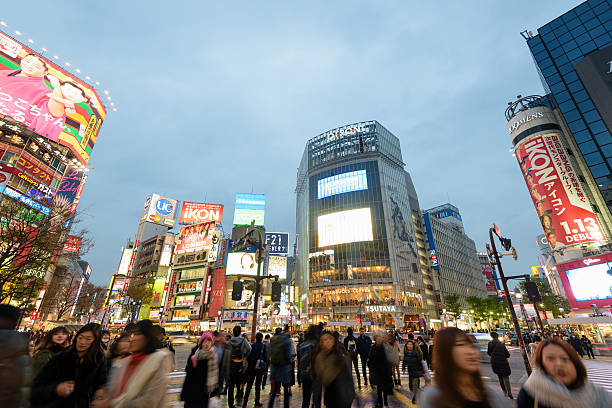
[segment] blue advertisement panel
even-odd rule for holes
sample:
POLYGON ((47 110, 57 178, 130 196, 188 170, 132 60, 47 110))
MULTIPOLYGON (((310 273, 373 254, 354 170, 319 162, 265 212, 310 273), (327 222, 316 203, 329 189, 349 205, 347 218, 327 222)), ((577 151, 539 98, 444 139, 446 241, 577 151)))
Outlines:
POLYGON ((254 219, 256 226, 264 226, 265 202, 265 194, 251 194, 237 193, 236 198, 234 217, 234 225, 250 225, 254 219))
POLYGON ((340 194, 364 190, 368 190, 367 173, 365 169, 362 170, 352 171, 328 177, 317 181, 317 198, 320 199, 340 194))
POLYGON ((440 270, 440 267, 438 259, 436 246, 430 219, 430 214, 426 213, 424 215, 424 220, 426 228, 427 237, 429 244, 431 255, 432 265, 434 270, 440 270))
POLYGON ((289 233, 269 232, 265 232, 265 244, 266 252, 270 254, 287 254, 289 247, 289 233))

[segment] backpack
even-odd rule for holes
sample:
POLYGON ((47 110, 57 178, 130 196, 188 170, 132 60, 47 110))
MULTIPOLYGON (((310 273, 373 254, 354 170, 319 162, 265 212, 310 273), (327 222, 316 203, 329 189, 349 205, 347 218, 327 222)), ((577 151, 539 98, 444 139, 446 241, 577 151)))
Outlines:
POLYGON ((303 343, 300 347, 300 355, 301 353, 300 359, 298 363, 298 372, 301 378, 310 378, 311 374, 312 355, 314 348, 314 344, 310 343, 303 343))
POLYGON ((288 360, 286 355, 284 343, 287 337, 284 336, 276 335, 271 339, 270 344, 271 351, 270 352, 270 358, 271 364, 276 366, 280 366, 288 364, 288 360))
POLYGON ((347 351, 352 355, 350 356, 354 356, 356 355, 357 347, 354 337, 353 337, 349 339, 347 343, 347 351))
POLYGON ((244 339, 243 337, 242 341, 237 344, 232 344, 231 361, 233 362, 237 362, 237 360, 243 361, 242 360, 244 359, 244 355, 242 351, 244 339))

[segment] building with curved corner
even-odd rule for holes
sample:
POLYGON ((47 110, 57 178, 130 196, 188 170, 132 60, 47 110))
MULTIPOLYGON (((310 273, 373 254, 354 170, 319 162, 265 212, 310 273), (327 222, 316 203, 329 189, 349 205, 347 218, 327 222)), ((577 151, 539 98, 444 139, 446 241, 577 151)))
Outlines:
POLYGON ((428 268, 422 267, 421 257, 415 232, 414 219, 421 219, 418 199, 410 176, 405 169, 399 139, 376 121, 367 121, 344 126, 321 133, 308 141, 298 170, 296 188, 296 260, 295 283, 299 287, 301 312, 308 315, 310 323, 324 322, 333 329, 344 330, 349 326, 362 326, 369 330, 377 328, 408 328, 415 331, 427 328, 438 318, 433 281, 428 268))

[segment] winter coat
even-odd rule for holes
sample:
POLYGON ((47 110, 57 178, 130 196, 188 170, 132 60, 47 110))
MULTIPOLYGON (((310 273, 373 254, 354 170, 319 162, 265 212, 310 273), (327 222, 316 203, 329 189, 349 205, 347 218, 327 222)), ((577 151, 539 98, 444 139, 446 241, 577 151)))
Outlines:
POLYGON ((365 358, 369 355, 370 349, 372 346, 372 341, 370 337, 366 335, 362 336, 358 336, 356 342, 357 340, 357 353, 361 356, 365 358))
POLYGON ((226 344, 215 344, 214 347, 220 346, 224 349, 221 360, 219 362, 219 378, 229 382, 230 375, 231 359, 231 354, 232 350, 229 344, 225 343, 226 344))
POLYGON ((114 365, 110 375, 110 379, 106 389, 106 396, 111 399, 111 408, 163 408, 167 407, 166 397, 168 382, 168 374, 170 373, 174 355, 166 349, 162 348, 148 355, 146 359, 136 366, 122 393, 117 396, 124 373, 130 362, 131 357, 120 360, 114 365))
MULTIPOLYGON (((433 385, 427 387, 421 392, 417 402, 419 408, 436 408, 440 406, 439 402, 442 397, 441 392, 437 386, 433 385)), ((491 408, 511 408, 512 406, 509 401, 504 397, 500 391, 485 384, 484 388, 491 408)))
POLYGON ((570 336, 570 337, 568 340, 568 341, 576 351, 576 352, 582 356, 584 353, 580 339, 575 336, 570 336))
POLYGON ((410 377, 414 378, 423 376, 424 374, 421 355, 417 350, 410 351, 412 352, 405 351, 403 356, 404 362, 408 370, 409 376, 410 377))
POLYGON ((99 351, 97 364, 91 363, 80 363, 76 352, 71 349, 56 354, 41 370, 33 381, 31 396, 32 408, 73 407, 89 408, 91 402, 96 391, 104 386, 107 380, 107 367, 106 360, 101 350, 99 351), (59 396, 56 392, 56 388, 60 382, 75 381, 74 391, 70 395, 64 398, 59 396))
POLYGON ((291 384, 293 380, 291 360, 294 356, 292 352, 292 343, 288 336, 280 334, 272 337, 270 344, 270 354, 283 353, 285 362, 285 364, 279 365, 275 365, 272 361, 270 365, 270 380, 278 383, 287 384, 291 384))
POLYGON ((393 391, 393 385, 394 387, 392 372, 392 365, 388 362, 385 351, 384 345, 375 345, 371 348, 368 360, 368 367, 370 368, 371 382, 373 384, 381 387, 385 392, 390 393, 393 391))
POLYGON ((537 399, 537 408, 607 408, 612 407, 612 396, 604 389, 594 385, 587 380, 583 386, 577 389, 569 389, 559 382, 546 374, 541 369, 535 369, 528 379, 523 385, 517 398, 517 408, 530 408, 535 407, 535 402, 537 399))
POLYGON ((428 345, 424 343, 417 343, 419 346, 421 350, 423 358, 423 360, 430 364, 430 360, 429 349, 428 345))
POLYGON ((57 347, 53 347, 39 350, 34 356, 32 360, 31 378, 34 378, 40 371, 51 359, 54 355, 64 350, 64 348, 60 346, 55 346, 57 347))
POLYGON ((343 343, 345 349, 353 359, 357 359, 357 340, 355 336, 353 335, 348 335, 344 338, 343 343), (348 344, 351 340, 355 342, 355 349, 353 353, 350 352, 348 344))
POLYGON ((27 338, 21 333, 12 330, 0 329, 0 407, 14 407, 19 408, 27 405, 27 398, 25 394, 26 388, 30 374, 27 372, 30 361, 27 338))
POLYGON ((207 392, 208 366, 208 360, 198 360, 196 367, 193 367, 192 356, 197 349, 195 347, 187 361, 187 365, 185 370, 186 374, 182 390, 180 396, 180 400, 185 402, 186 405, 192 407, 207 407, 209 398, 214 394, 207 392))
POLYGON ((269 358, 266 353, 266 348, 262 342, 255 342, 251 347, 251 351, 248 357, 247 375, 252 376, 256 375, 260 371, 256 369, 257 361, 261 359, 267 362, 269 358))
POLYGON ((342 368, 339 373, 333 381, 325 387, 324 398, 325 407, 344 408, 350 408, 356 395, 353 380, 351 368, 351 357, 347 355, 341 358, 345 361, 339 361, 338 363, 342 368))
POLYGON ((491 340, 488 344, 488 354, 491 358, 491 364, 493 372, 499 376, 510 376, 511 372, 510 366, 508 360, 510 354, 504 344, 497 340, 491 340))

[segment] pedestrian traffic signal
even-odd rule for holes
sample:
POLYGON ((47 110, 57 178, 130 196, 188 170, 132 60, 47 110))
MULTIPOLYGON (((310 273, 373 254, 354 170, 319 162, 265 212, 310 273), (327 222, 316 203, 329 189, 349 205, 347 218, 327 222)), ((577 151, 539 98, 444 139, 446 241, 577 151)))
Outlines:
POLYGON ((530 301, 535 302, 541 302, 542 300, 541 295, 538 289, 536 282, 532 281, 526 281, 525 284, 525 289, 527 292, 528 297, 530 301))
POLYGON ((274 302, 280 302, 281 298, 281 286, 280 282, 276 281, 272 281, 271 301, 274 302))
POLYGON ((243 282, 239 280, 237 280, 233 282, 232 298, 232 300, 237 301, 241 300, 242 296, 243 286, 243 282))

